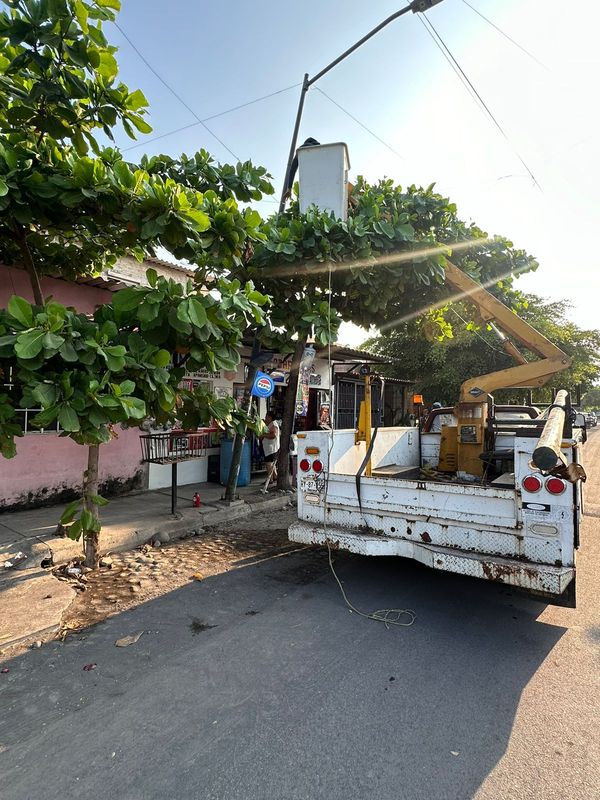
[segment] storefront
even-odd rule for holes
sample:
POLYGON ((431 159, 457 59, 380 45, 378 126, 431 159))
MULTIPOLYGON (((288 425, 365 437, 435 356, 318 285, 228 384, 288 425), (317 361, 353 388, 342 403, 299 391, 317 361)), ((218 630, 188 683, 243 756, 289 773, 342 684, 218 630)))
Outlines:
MULTIPOLYGON (((360 377, 358 369, 362 364, 369 363, 373 371, 387 363, 385 359, 366 352, 343 347, 318 348, 308 345, 301 366, 296 401, 294 432, 332 428, 355 428, 361 400, 364 396, 364 379, 360 377)), ((220 397, 232 397, 239 402, 243 400, 246 374, 251 355, 250 347, 244 346, 241 353, 241 362, 236 371, 219 370, 212 373, 205 370, 187 374, 182 383, 185 388, 192 389, 200 384, 220 397)), ((275 384, 275 393, 266 400, 257 398, 258 411, 262 419, 268 411, 280 425, 283 417, 292 357, 275 354, 259 368, 272 377, 275 384)), ((210 438, 210 445, 203 456, 179 465, 179 485, 219 480, 220 444, 223 434, 215 428, 210 438)), ((378 418, 373 420, 374 425, 398 425, 406 411, 406 381, 388 379, 384 393, 384 403, 378 418)), ((171 475, 169 466, 149 464, 149 489, 170 487, 171 475)), ((258 475, 264 472, 263 454, 259 441, 253 435, 250 439, 251 463, 251 475, 258 475)), ((374 386, 374 400, 379 389, 374 386)))

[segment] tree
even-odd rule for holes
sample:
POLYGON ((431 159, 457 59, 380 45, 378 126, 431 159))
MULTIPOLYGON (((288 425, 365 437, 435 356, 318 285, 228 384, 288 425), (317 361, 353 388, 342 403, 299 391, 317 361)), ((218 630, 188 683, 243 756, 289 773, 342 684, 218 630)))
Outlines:
POLYGON ((15 404, 43 406, 35 422, 44 427, 57 418, 63 434, 90 448, 80 516, 75 519, 79 505, 72 504, 65 518, 74 537, 83 535, 88 563, 94 565, 98 556, 97 471, 100 446, 116 435, 115 424, 138 425, 149 415, 170 422, 177 416, 192 424, 215 417, 235 429, 246 419, 231 401, 218 401, 206 394, 177 391, 184 370, 171 366, 171 352, 184 348, 189 368, 230 369, 239 364, 239 343, 249 323, 262 324, 266 298, 248 282, 227 281, 219 275, 242 265, 249 256, 252 241, 261 239, 259 214, 238 208, 236 197, 258 199, 271 189, 266 171, 247 162, 233 167, 215 165, 204 150, 191 159, 142 159, 142 166, 127 163, 116 149, 98 145, 97 132, 111 138, 117 123, 131 136, 151 131, 143 116, 147 104, 143 94, 117 82, 115 48, 108 45, 101 27, 119 8, 119 0, 9 0, 10 11, 0 14, 0 261, 21 263, 30 275, 35 305, 15 296, 0 314, 0 371, 14 370, 18 388, 16 393, 0 395, 0 445, 3 456, 12 457, 20 430, 15 423, 15 404), (50 274, 68 278, 97 273, 124 254, 153 255, 159 246, 199 267, 195 282, 184 289, 149 272, 150 287, 122 291, 90 318, 43 297, 39 275, 50 274), (206 284, 206 265, 211 264, 210 286, 206 284))
POLYGON ((600 387, 594 386, 587 391, 584 396, 582 400, 582 406, 587 410, 595 410, 600 409, 600 387))
POLYGON ((259 200, 263 192, 272 192, 266 171, 249 163, 218 167, 204 150, 191 159, 143 158, 141 166, 128 164, 114 148, 101 148, 96 137, 99 130, 111 140, 118 124, 131 136, 152 130, 144 118, 147 102, 140 90, 132 92, 117 80, 116 48, 107 45, 101 22, 114 19, 120 0, 100 0, 93 4, 77 0, 10 0, 11 11, 0 14, 0 261, 22 263, 30 274, 36 304, 44 302, 38 276, 57 273, 65 277, 98 273, 126 252, 142 258, 162 246, 178 258, 200 266, 211 263, 214 268, 239 265, 247 255, 248 242, 259 237, 260 216, 251 210, 239 211, 235 198, 259 200))
POLYGON ((250 320, 262 322, 261 307, 267 300, 248 283, 245 287, 220 279, 216 286, 220 297, 196 291, 191 280, 185 288, 173 281, 158 277, 152 269, 148 271, 149 288, 139 287, 117 291, 111 304, 99 307, 91 319, 50 300, 41 307, 33 306, 24 299, 13 295, 6 311, 0 311, 0 360, 13 366, 18 392, 11 405, 6 394, 0 404, 0 443, 4 457, 15 455, 14 437, 22 434, 11 421, 10 407, 43 407, 32 421, 37 427, 48 427, 57 419, 63 434, 88 447, 88 463, 81 499, 70 504, 60 522, 70 524, 69 535, 78 540, 83 534, 87 566, 97 567, 100 524, 96 507, 107 502, 98 495, 99 446, 114 439, 118 423, 135 428, 150 416, 163 423, 180 418, 197 427, 215 418, 231 428, 239 424, 240 414, 232 400, 217 400, 206 394, 179 391, 178 387, 185 369, 171 365, 171 354, 185 349, 190 368, 231 369, 238 364, 240 339, 250 320))
MULTIPOLYGON (((281 438, 282 443, 277 466, 279 488, 287 488, 290 444, 300 361, 308 338, 313 337, 320 345, 332 340, 342 319, 364 326, 390 324, 411 314, 419 315, 436 304, 442 305, 447 294, 444 269, 445 260, 451 252, 453 261, 477 280, 490 284, 506 295, 510 293, 514 274, 537 268, 537 261, 504 238, 489 236, 475 225, 465 223, 458 217, 456 206, 434 191, 434 187, 402 189, 390 180, 383 180, 371 186, 359 177, 351 194, 348 218, 345 222, 313 208, 301 215, 296 201, 284 214, 273 215, 262 228, 265 238, 255 244, 253 257, 241 271, 273 297, 269 327, 259 332, 260 339, 268 346, 293 353, 281 438)), ((436 325, 443 324, 443 312, 439 312, 436 325)))
MULTIPOLYGON (((437 320, 429 315, 403 323, 367 342, 365 346, 373 352, 393 359, 393 364, 387 369, 390 375, 414 380, 417 391, 422 392, 428 402, 440 401, 445 405, 452 405, 458 398, 461 384, 469 378, 506 368, 512 365, 512 358, 503 350, 494 334, 483 325, 466 321, 473 318, 473 311, 464 301, 448 307, 444 318, 455 322, 442 329, 437 320)), ((581 387, 584 391, 600 378, 600 331, 582 329, 569 319, 570 304, 566 301, 548 301, 536 295, 515 293, 514 297, 519 315, 559 347, 573 360, 569 369, 555 375, 542 390, 537 390, 534 399, 540 402, 550 401, 552 389, 581 387)), ((516 390, 503 390, 495 395, 497 401, 522 402, 523 393, 516 390)), ((524 349, 524 354, 534 358, 524 349)))

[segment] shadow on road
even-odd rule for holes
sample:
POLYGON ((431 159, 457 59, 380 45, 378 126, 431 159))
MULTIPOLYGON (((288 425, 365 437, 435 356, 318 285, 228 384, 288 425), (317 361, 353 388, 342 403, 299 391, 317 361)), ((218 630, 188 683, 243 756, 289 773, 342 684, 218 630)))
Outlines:
POLYGON ((505 753, 522 690, 566 630, 536 621, 544 605, 513 594, 507 587, 430 571, 410 561, 337 555, 336 567, 352 602, 361 610, 408 607, 418 616, 412 628, 391 629, 349 613, 329 572, 326 552, 306 550, 195 583, 113 618, 80 636, 27 653, 7 665, 12 672, 0 676, 0 760, 4 800, 21 800, 25 797, 63 798, 75 792, 88 797, 246 799, 338 798, 342 800, 468 800, 505 753), (142 638, 128 648, 115 648, 116 638, 143 630, 142 638))

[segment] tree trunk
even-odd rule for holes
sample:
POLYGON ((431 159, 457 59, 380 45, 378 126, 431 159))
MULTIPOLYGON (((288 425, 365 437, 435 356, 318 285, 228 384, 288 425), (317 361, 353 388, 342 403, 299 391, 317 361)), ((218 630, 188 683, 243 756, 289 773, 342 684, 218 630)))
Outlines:
POLYGON ((302 360, 307 341, 307 336, 300 338, 296 344, 292 360, 285 399, 280 440, 280 447, 277 462, 277 489, 289 489, 291 481, 289 463, 289 459, 291 440, 295 418, 296 398, 299 380, 300 364, 302 360))
POLYGON ((89 445, 88 450, 88 466, 84 476, 84 498, 83 508, 92 514, 93 522, 93 529, 84 529, 83 533, 85 562, 85 566, 96 569, 99 563, 99 521, 98 506, 90 499, 98 493, 98 479, 99 445, 89 445))
MULTIPOLYGON (((243 435, 236 433, 234 439, 232 451, 232 456, 224 500, 230 502, 235 499, 244 443, 246 438, 246 430, 243 435)), ((249 414, 251 410, 253 399, 252 395, 250 394, 258 369, 254 364, 250 363, 248 367, 243 405, 244 410, 249 414)))
POLYGON ((30 279, 34 299, 34 303, 39 306, 43 306, 44 302, 39 276, 31 255, 31 252, 28 245, 25 230, 21 227, 17 233, 17 239, 25 267, 30 279))

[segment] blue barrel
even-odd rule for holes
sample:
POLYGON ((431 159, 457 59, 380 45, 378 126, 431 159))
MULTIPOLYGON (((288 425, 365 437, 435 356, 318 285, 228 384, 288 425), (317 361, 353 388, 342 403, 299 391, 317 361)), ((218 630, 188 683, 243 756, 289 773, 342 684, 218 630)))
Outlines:
MULTIPOLYGON (((233 440, 229 439, 222 439, 220 449, 220 482, 223 486, 227 485, 233 449, 233 440)), ((242 487, 250 484, 251 472, 251 451, 250 442, 247 438, 243 447, 237 486, 242 487)))

